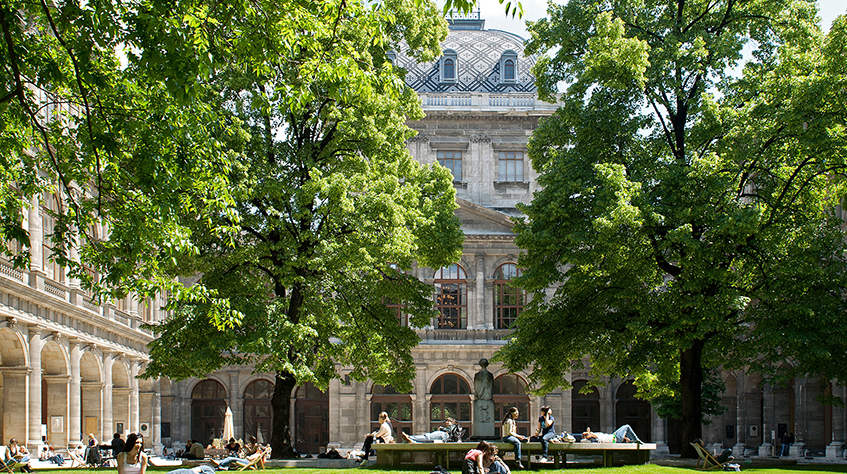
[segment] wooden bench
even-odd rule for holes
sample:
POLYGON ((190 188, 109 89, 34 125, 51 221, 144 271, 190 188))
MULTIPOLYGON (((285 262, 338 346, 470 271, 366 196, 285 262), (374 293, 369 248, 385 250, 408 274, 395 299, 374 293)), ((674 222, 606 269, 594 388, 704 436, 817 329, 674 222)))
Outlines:
MULTIPOLYGON (((625 457, 634 458, 634 464, 643 464, 649 461, 651 451, 657 448, 655 443, 578 443, 550 443, 548 449, 548 458, 553 459, 554 467, 558 469, 562 463, 566 463, 566 455, 571 454, 585 456, 602 456, 603 467, 609 467, 613 465, 615 453, 625 457)), ((461 442, 457 443, 409 443, 375 444, 371 447, 377 451, 377 464, 399 466, 405 453, 412 453, 413 459, 415 453, 430 453, 434 458, 434 464, 440 464, 449 470, 450 453, 461 453, 462 458, 466 452, 476 447, 477 442, 461 442)), ((536 442, 522 443, 522 453, 527 456, 527 467, 531 466, 532 455, 542 454, 543 450, 540 443, 536 442)), ((503 454, 513 453, 514 447, 509 443, 496 441, 492 443, 499 448, 501 457, 506 458, 503 454)))

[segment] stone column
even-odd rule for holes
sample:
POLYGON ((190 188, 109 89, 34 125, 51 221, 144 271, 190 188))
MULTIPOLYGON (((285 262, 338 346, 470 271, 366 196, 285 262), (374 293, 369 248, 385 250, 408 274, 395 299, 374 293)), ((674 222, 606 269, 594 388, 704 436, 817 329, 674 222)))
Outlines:
POLYGON ((82 355, 80 344, 76 341, 70 342, 70 371, 69 394, 69 418, 67 426, 68 432, 68 444, 80 441, 82 436, 81 391, 81 378, 80 363, 82 355))
POLYGON ((764 441, 758 450, 758 457, 764 457, 773 456, 775 443, 771 432, 775 430, 774 418, 773 391, 773 387, 769 384, 765 384, 762 393, 763 400, 762 431, 761 435, 764 441))
POLYGON ((41 376, 42 372, 41 352, 42 348, 42 335, 40 331, 41 330, 33 326, 29 328, 29 337, 30 371, 28 375, 29 392, 28 397, 29 404, 27 438, 27 444, 28 448, 36 449, 36 454, 38 448, 42 443, 42 391, 41 386, 42 380, 41 376))
POLYGON ((38 195, 31 197, 27 217, 27 228, 29 233, 30 243, 30 254, 31 258, 30 265, 30 270, 38 272, 43 271, 43 249, 42 251, 43 240, 42 225, 40 211, 40 199, 38 195))
MULTIPOLYGON (((115 424, 113 418, 113 386, 112 371, 115 359, 115 355, 111 353, 104 353, 103 358, 104 386, 102 394, 101 415, 101 426, 103 431, 100 435, 101 440, 107 434, 115 433, 115 424)), ((128 430, 129 426, 124 428, 128 430)))
POLYGON ((29 367, 0 367, 3 378, 3 397, 2 424, 3 432, 11 434, 16 433, 28 435, 28 425, 29 419, 28 410, 31 410, 29 403, 29 375, 31 371, 29 367))
POLYGON ((651 452, 651 458, 667 458, 669 454, 669 449, 666 441, 667 437, 667 434, 665 430, 665 421, 663 418, 659 417, 655 410, 651 410, 653 441, 657 446, 657 449, 651 452))
POLYGON ((808 419, 807 412, 808 386, 806 378, 802 379, 795 379, 795 415, 794 432, 795 440, 794 445, 789 448, 789 456, 796 458, 805 456, 806 445, 805 441, 808 419))
MULTIPOLYGON (((474 321, 473 328, 483 330, 488 327, 492 327, 492 324, 488 324, 486 316, 484 313, 484 305, 485 295, 484 291, 485 277, 485 259, 484 254, 475 254, 476 278, 475 282, 476 296, 474 299, 474 321)), ((481 330, 480 333, 485 334, 481 330)), ((478 341, 481 338, 477 337, 478 341)))
MULTIPOLYGON (((837 459, 843 457, 845 450, 845 410, 843 406, 834 405, 832 408, 832 441, 826 448, 826 455, 827 459, 837 459)), ((842 385, 838 385, 832 380, 832 396, 844 402, 845 389, 842 385)))
POLYGON ((67 401, 69 396, 69 388, 70 376, 65 374, 57 375, 48 375, 44 374, 44 379, 47 383, 47 399, 42 401, 43 405, 47 406, 47 418, 43 421, 47 426, 47 439, 49 443, 58 446, 67 446, 70 439, 66 424, 69 417, 69 409, 67 401), (53 417, 60 416, 62 421, 59 425, 53 425, 53 417))
MULTIPOLYGON (((140 432, 139 405, 139 385, 138 376, 140 369, 137 359, 130 362, 130 383, 129 406, 129 421, 132 431, 136 432, 140 432)), ((144 421, 149 423, 149 420, 144 421)))
POLYGON ((163 446, 161 435, 161 382, 159 378, 152 380, 153 391, 151 400, 152 408, 152 424, 151 428, 154 453, 157 455, 161 455, 163 446))
POLYGON ((737 380, 735 397, 736 401, 736 444, 732 447, 733 451, 733 455, 737 458, 743 457, 745 453, 746 443, 746 435, 745 430, 746 426, 745 419, 746 400, 745 402, 746 376, 744 373, 734 372, 737 380))

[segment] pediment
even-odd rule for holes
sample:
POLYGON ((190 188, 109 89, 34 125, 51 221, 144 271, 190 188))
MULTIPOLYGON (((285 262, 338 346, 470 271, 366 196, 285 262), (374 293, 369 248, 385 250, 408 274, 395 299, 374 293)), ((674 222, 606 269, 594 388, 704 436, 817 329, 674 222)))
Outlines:
POLYGON ((459 206, 455 211, 457 216, 460 220, 462 229, 466 235, 494 234, 495 235, 513 235, 512 229, 513 223, 508 215, 502 212, 484 207, 475 203, 456 197, 456 201, 459 206))

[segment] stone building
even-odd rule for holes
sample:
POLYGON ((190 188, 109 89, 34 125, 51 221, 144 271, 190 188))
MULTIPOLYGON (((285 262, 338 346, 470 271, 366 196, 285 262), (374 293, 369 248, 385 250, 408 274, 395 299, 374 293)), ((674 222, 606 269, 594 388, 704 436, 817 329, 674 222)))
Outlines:
MULTIPOLYGON (((325 394, 308 384, 295 389, 292 402, 292 436, 299 451, 316 453, 324 446, 346 449, 362 445, 364 434, 376 428, 378 412, 385 410, 393 417, 395 430, 416 434, 434 429, 448 414, 471 428, 474 376, 481 358, 490 358, 503 343, 509 326, 525 304, 525 294, 507 284, 519 272, 511 218, 520 214, 515 205, 531 201, 537 177, 526 156, 527 141, 540 120, 554 112, 556 106, 537 100, 531 68, 536 58, 524 56, 523 39, 504 31, 484 30, 484 21, 476 14, 454 19, 440 59, 420 65, 398 50, 391 59, 408 71, 406 82, 418 92, 427 117, 409 125, 419 132, 407 145, 415 158, 425 164, 438 162, 452 171, 465 241, 461 260, 446 268, 414 268, 417 277, 433 286, 440 317, 418 332, 422 342, 413 352, 417 372, 411 393, 397 393, 393 388, 352 381, 341 366, 342 379, 333 381, 325 394)), ((43 236, 51 221, 44 210, 53 204, 46 195, 27 216, 34 249, 32 270, 19 271, 0 260, 0 432, 4 441, 12 437, 27 440, 31 450, 45 438, 58 447, 73 443, 89 432, 104 440, 117 430, 148 432, 148 447, 181 446, 188 437, 205 441, 220 434, 227 406, 232 408, 236 437, 255 435, 263 442, 270 437, 272 374, 254 374, 251 367, 227 367, 202 379, 145 381, 136 379, 148 360, 146 345, 153 336, 139 325, 164 318, 157 301, 95 305, 71 278, 45 258, 43 236)), ((814 380, 796 380, 788 387, 771 387, 756 374, 723 372, 727 387, 722 400, 728 410, 703 429, 707 443, 734 448, 737 455, 767 456, 781 447, 777 441, 784 430, 796 434, 791 456, 818 455, 844 458, 845 409, 821 404, 816 395, 822 391, 844 400, 844 388, 814 380)), ((495 420, 501 420, 506 407, 517 406, 521 413, 519 430, 530 435, 542 405, 551 405, 559 431, 610 431, 628 422, 643 440, 658 443, 657 457, 680 449, 668 443, 677 427, 658 417, 649 404, 634 397, 634 386, 626 380, 612 380, 587 395, 577 393, 588 381, 586 372, 567 375, 575 388, 538 397, 525 394, 526 374, 508 372, 493 364, 495 420)))

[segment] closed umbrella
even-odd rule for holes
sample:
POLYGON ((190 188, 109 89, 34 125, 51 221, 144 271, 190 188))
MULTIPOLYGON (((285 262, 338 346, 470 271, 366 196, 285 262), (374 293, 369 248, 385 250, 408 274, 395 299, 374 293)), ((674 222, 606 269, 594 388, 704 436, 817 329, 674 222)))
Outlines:
POLYGON ((224 423, 222 438, 225 442, 234 437, 233 416, 231 409, 227 406, 224 423))

